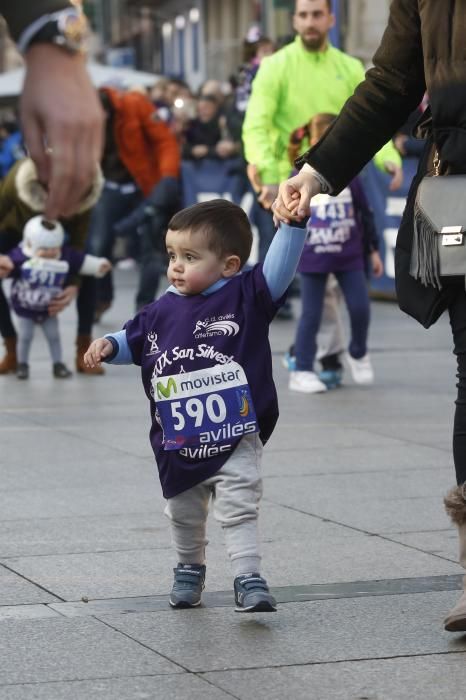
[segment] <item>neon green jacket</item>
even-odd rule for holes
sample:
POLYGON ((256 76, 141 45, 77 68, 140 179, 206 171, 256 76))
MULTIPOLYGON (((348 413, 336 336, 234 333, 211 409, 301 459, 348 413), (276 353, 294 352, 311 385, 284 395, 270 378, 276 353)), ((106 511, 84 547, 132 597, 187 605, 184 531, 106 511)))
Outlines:
MULTIPOLYGON (((363 67, 359 60, 349 56, 330 45, 323 52, 313 52, 305 49, 298 35, 295 41, 263 60, 252 85, 252 92, 246 112, 242 135, 246 160, 257 166, 264 184, 277 184, 290 176, 291 167, 288 159, 287 148, 291 133, 308 122, 315 114, 323 112, 337 114, 365 76, 363 67)), ((377 166, 383 169, 383 162, 390 161, 401 166, 401 158, 391 141, 376 156, 374 160, 377 166)), ((303 143, 303 153, 309 147, 303 143)))

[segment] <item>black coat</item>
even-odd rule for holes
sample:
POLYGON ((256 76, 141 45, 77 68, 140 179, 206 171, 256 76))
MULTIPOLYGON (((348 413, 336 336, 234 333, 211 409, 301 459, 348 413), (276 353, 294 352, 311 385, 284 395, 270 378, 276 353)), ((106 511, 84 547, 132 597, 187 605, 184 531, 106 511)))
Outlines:
POLYGON ((299 166, 306 161, 326 177, 336 192, 340 192, 373 156, 400 128, 420 102, 426 89, 429 95, 432 119, 426 126, 427 146, 409 194, 407 206, 397 239, 396 260, 396 281, 399 306, 427 327, 436 320, 457 293, 448 283, 440 292, 432 287, 424 287, 408 274, 412 243, 413 203, 419 181, 431 165, 433 142, 439 150, 441 161, 455 172, 466 172, 466 2, 459 0, 392 0, 388 25, 379 48, 374 57, 374 67, 367 72, 366 78, 346 104, 339 117, 320 142, 298 161, 299 166))

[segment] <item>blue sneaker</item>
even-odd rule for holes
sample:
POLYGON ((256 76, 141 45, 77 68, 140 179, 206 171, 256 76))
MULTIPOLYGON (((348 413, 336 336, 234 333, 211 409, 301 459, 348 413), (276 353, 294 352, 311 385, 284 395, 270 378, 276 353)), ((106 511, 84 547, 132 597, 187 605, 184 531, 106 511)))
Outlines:
POLYGON ((282 363, 285 368, 290 371, 296 371, 296 358, 295 356, 290 354, 290 352, 286 352, 284 356, 282 358, 282 363))
POLYGON ((259 574, 255 573, 241 575, 235 578, 234 583, 235 600, 236 606, 235 610, 238 612, 272 612, 276 611, 277 607, 276 601, 270 593, 267 583, 259 574))
POLYGON ((201 595, 204 588, 206 569, 206 565, 185 564, 179 563, 177 567, 173 569, 174 573, 174 582, 172 590, 170 594, 169 603, 174 608, 189 608, 198 606, 201 601, 201 595))
POLYGON ((333 389, 341 386, 343 373, 342 369, 335 370, 323 370, 318 373, 319 379, 325 384, 328 389, 333 389))

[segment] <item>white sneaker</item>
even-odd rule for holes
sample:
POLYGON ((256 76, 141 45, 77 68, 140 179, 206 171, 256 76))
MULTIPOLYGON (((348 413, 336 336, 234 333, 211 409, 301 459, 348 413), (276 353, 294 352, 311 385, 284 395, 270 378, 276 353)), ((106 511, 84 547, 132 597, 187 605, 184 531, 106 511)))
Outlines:
POLYGON ((327 391, 327 387, 318 377, 315 373, 308 371, 290 371, 289 390, 304 393, 322 393, 327 391))
POLYGON ((374 373, 369 354, 367 354, 361 358, 357 359, 352 357, 348 352, 346 357, 352 376, 355 383, 368 385, 374 383, 374 373))

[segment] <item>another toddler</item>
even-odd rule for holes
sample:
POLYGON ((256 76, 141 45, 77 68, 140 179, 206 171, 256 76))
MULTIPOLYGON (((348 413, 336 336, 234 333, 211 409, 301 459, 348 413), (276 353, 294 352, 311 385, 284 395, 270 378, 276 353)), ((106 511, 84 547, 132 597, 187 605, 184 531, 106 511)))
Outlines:
MULTIPOLYGON (((359 179, 355 178, 346 189, 336 196, 320 194, 313 198, 311 204, 311 216, 307 224, 308 234, 299 265, 302 308, 294 345, 295 367, 290 373, 289 390, 305 393, 318 393, 327 391, 327 386, 313 370, 317 348, 316 338, 320 326, 327 284, 331 273, 335 276, 342 291, 350 318, 351 338, 346 358, 355 381, 360 384, 371 384, 375 378, 367 347, 367 343, 370 315, 370 306, 365 268, 368 257, 374 275, 379 276, 383 271, 383 266, 378 250, 378 243, 373 216, 359 179)), ((315 116, 306 127, 294 133, 290 141, 289 150, 290 159, 297 155, 300 140, 306 137, 315 145, 335 119, 335 115, 323 113, 315 116)))
POLYGON ((46 221, 42 216, 35 216, 28 221, 24 227, 22 243, 4 256, 0 256, 0 277, 10 276, 13 280, 11 290, 11 304, 18 317, 18 338, 17 349, 18 363, 16 372, 18 379, 29 379, 29 355, 36 325, 40 326, 47 340, 53 363, 53 376, 63 380, 72 374, 63 362, 58 318, 49 314, 49 305, 52 299, 61 292, 66 284, 67 275, 76 273, 101 277, 111 269, 111 263, 106 259, 88 255, 64 244, 64 229, 58 221, 46 221))

